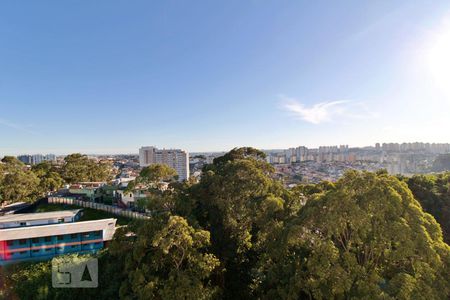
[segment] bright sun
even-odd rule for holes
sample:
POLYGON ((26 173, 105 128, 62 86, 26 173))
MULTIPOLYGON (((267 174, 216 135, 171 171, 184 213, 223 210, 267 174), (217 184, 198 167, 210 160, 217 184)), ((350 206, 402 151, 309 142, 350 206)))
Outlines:
POLYGON ((450 20, 445 20, 442 24, 440 28, 434 33, 432 35, 426 57, 426 64, 429 71, 432 79, 434 83, 437 87, 450 94, 450 20))

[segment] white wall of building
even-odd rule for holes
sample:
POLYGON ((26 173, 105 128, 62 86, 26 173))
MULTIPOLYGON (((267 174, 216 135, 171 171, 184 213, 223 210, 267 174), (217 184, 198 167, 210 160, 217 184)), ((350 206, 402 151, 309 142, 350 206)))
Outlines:
POLYGON ((180 182, 189 179, 189 156, 188 152, 183 150, 177 149, 158 149, 151 146, 146 147, 141 147, 139 150, 139 162, 141 167, 145 167, 154 164, 164 164, 176 170, 178 174, 180 182))

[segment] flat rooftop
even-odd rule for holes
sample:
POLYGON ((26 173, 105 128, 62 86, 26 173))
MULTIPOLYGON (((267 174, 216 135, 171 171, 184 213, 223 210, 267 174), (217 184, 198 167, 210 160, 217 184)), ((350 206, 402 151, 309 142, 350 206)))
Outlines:
POLYGON ((52 236, 86 232, 103 230, 103 240, 111 241, 115 231, 116 219, 110 218, 111 219, 106 219, 68 223, 53 224, 38 226, 22 227, 1 229, 0 241, 8 240, 27 239, 48 236, 52 236))
POLYGON ((78 212, 82 210, 83 209, 79 209, 75 210, 66 210, 49 212, 33 213, 17 214, 13 214, 2 216, 0 216, 0 224, 2 223, 15 222, 27 221, 42 220, 60 218, 74 217, 78 212))

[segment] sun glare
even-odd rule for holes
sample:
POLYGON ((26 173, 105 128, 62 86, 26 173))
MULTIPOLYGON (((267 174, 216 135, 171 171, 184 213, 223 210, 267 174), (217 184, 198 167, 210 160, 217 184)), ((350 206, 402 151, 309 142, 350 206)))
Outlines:
POLYGON ((429 47, 425 58, 426 60, 427 69, 429 70, 431 78, 438 88, 443 89, 446 93, 450 94, 450 19, 447 19, 442 23, 440 27, 437 31, 433 33, 428 46, 429 47))

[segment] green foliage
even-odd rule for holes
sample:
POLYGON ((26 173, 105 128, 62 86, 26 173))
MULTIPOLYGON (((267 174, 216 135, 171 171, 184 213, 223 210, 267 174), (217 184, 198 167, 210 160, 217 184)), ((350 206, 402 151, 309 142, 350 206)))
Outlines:
POLYGON ((137 205, 139 208, 146 209, 158 212, 163 211, 167 211, 174 212, 178 194, 178 189, 173 188, 181 184, 176 182, 178 176, 176 171, 168 166, 163 164, 153 164, 144 168, 143 168, 138 177, 133 181, 128 184, 126 191, 127 192, 142 190, 146 191, 149 196, 138 200, 137 205))
POLYGON ((144 222, 137 230, 135 240, 130 241, 125 230, 120 230, 111 246, 111 252, 120 257, 126 254, 126 262, 125 269, 128 276, 127 280, 123 281, 120 290, 120 299, 212 299, 218 289, 212 286, 209 278, 219 264, 219 260, 206 250, 209 245, 209 232, 191 227, 184 218, 177 216, 171 216, 167 218, 157 218, 144 222))
POLYGON ((219 166, 233 160, 250 158, 258 160, 265 160, 266 156, 265 153, 257 149, 250 147, 243 147, 239 148, 235 148, 230 151, 223 156, 215 158, 213 162, 214 166, 219 166))
POLYGON ((65 181, 69 183, 85 182, 89 182, 106 181, 111 179, 111 166, 107 163, 102 162, 98 163, 94 160, 89 158, 85 155, 77 153, 66 156, 64 160, 65 162, 61 170, 61 174, 65 181))
POLYGON ((60 188, 64 185, 64 181, 60 174, 58 169, 51 163, 46 161, 39 164, 35 165, 31 169, 34 173, 40 180, 39 187, 40 191, 45 194, 45 193, 58 190, 60 188))
POLYGON ((420 203, 426 212, 430 213, 440 224, 442 228, 444 239, 447 243, 450 243, 450 173, 446 173, 433 175, 417 175, 410 178, 406 178, 405 180, 415 197, 420 203))
POLYGON ((162 181, 174 181, 178 175, 176 171, 172 168, 164 164, 153 164, 144 168, 143 168, 137 180, 140 183, 149 185, 152 184, 156 184, 162 181))
MULTIPOLYGON (((444 243, 441 228, 433 216, 441 223, 444 233, 448 232, 450 188, 450 173, 399 179, 382 171, 376 173, 349 171, 340 181, 297 186, 287 190, 275 177, 274 169, 265 161, 263 152, 252 148, 239 148, 231 151, 205 167, 199 182, 176 183, 173 171, 159 166, 145 169, 130 188, 143 188, 152 196, 142 204, 155 212, 153 219, 131 222, 126 226, 118 228, 108 250, 101 255, 100 260, 106 271, 101 276, 97 299, 393 299, 448 299, 450 292, 450 247, 444 243), (160 181, 170 182, 168 188, 161 188, 160 181)), ((34 272, 42 275, 25 280, 26 272, 15 279, 14 285, 16 293, 35 300, 38 294, 53 299, 63 299, 63 295, 43 284, 48 271, 42 267, 34 272), (32 295, 26 291, 34 289, 38 292, 32 295)), ((65 299, 93 297, 92 291, 79 290, 69 295, 64 295, 65 299)), ((33 170, 40 179, 39 170, 42 166, 33 170)))
POLYGON ((65 181, 69 183, 87 181, 103 181, 111 178, 111 166, 106 163, 98 163, 84 155, 78 154, 73 154, 65 157, 65 165, 61 168, 49 162, 44 162, 33 166, 30 170, 21 162, 14 157, 8 156, 4 157, 0 166, 0 202, 15 202, 22 201, 31 202, 46 195, 50 192, 55 191, 62 187, 65 181))
POLYGON ((262 255, 258 271, 257 289, 263 298, 293 299, 307 297, 317 299, 343 298, 392 299, 409 299, 413 298, 444 299, 449 295, 450 279, 449 275, 450 249, 443 241, 439 226, 431 216, 423 212, 406 185, 395 178, 385 174, 349 172, 330 189, 309 201, 294 219, 287 223, 278 241, 278 249, 262 255))
POLYGON ((25 165, 13 157, 7 157, 9 156, 3 158, 0 173, 0 201, 15 202, 21 201, 30 202, 36 200, 37 197, 41 196, 42 192, 39 187, 39 178, 32 172, 26 170, 25 165))
POLYGON ((15 157, 11 156, 6 156, 2 158, 1 162, 4 163, 7 167, 20 168, 24 167, 25 165, 15 157))
MULTIPOLYGON (((98 257, 99 267, 98 279, 99 281, 99 287, 94 289, 90 288, 86 289, 75 288, 52 288, 52 274, 51 261, 47 261, 35 263, 25 263, 9 266, 3 270, 0 268, 0 274, 5 278, 6 284, 5 294, 12 299, 40 300, 49 299, 67 300, 92 299, 117 299, 117 294, 121 282, 126 278, 122 273, 123 265, 123 261, 114 261, 112 264, 112 258, 107 251, 103 251, 93 257, 98 257)), ((81 258, 88 257, 92 255, 86 255, 72 254, 54 258, 70 261, 75 261, 81 258)))
MULTIPOLYGON (((249 286, 252 280, 250 272, 256 258, 256 250, 257 234, 260 227, 270 226, 271 216, 277 216, 279 210, 284 207, 283 190, 282 186, 270 178, 274 173, 272 166, 265 162, 263 152, 250 148, 234 149, 229 153, 222 157, 215 159, 213 164, 206 167, 199 183, 192 188, 192 196, 198 199, 195 211, 197 219, 203 227, 211 231, 213 253, 222 261, 224 271, 218 280, 224 293, 224 298, 250 297, 251 293, 249 286)), ((263 237, 267 233, 261 233, 263 237)))

